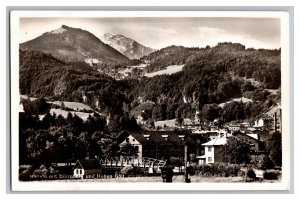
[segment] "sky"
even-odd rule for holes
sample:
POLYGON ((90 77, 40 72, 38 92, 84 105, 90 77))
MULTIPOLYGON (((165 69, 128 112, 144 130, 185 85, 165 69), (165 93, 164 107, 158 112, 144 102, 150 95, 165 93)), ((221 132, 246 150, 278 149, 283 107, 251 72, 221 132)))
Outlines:
POLYGON ((150 17, 146 18, 140 17, 124 17, 120 18, 20 18, 20 43, 36 38, 46 32, 57 29, 63 25, 66 25, 75 28, 80 28, 88 31, 100 38, 105 33, 121 34, 127 37, 131 38, 144 45, 156 49, 163 48, 172 45, 179 45, 187 47, 204 47, 208 45, 213 46, 220 42, 234 42, 243 44, 248 48, 256 48, 277 49, 281 47, 280 42, 280 19, 272 18, 228 18, 222 17, 216 18, 192 17, 184 17, 180 18, 172 17, 150 17))

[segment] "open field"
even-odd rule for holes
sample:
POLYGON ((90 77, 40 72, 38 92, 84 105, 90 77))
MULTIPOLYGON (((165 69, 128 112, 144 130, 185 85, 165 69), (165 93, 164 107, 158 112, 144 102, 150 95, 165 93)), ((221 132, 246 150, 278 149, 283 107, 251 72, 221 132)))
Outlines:
POLYGON ((70 108, 76 111, 77 110, 84 110, 82 109, 89 110, 93 110, 90 107, 82 103, 75 102, 61 101, 55 101, 51 102, 51 101, 47 103, 49 103, 54 104, 60 106, 61 106, 62 102, 64 102, 62 103, 66 106, 64 107, 70 108))
POLYGON ((167 75, 176 73, 182 71, 182 70, 184 66, 185 65, 171 65, 166 68, 166 69, 155 72, 149 73, 145 73, 145 76, 148 77, 153 77, 159 75, 167 74, 167 75))
MULTIPOLYGON (((72 109, 76 111, 77 110, 85 110, 83 109, 87 110, 92 111, 92 108, 87 105, 86 105, 82 103, 77 102, 61 101, 47 101, 47 103, 54 104, 59 106, 63 103, 66 108, 68 108, 72 109)), ((29 97, 26 95, 21 95, 19 96, 23 99, 28 99, 29 97)), ((36 100, 38 98, 32 97, 30 97, 31 102, 32 101, 36 100)))
POLYGON ((240 101, 244 103, 250 102, 254 102, 252 101, 254 100, 250 99, 244 97, 240 97, 242 98, 234 98, 229 101, 222 103, 218 105, 219 107, 223 108, 226 103, 229 103, 235 101, 236 102, 240 102, 240 101))
MULTIPOLYGON (((75 114, 83 120, 85 120, 83 121, 87 120, 88 116, 91 115, 92 115, 92 113, 78 112, 71 111, 67 111, 59 109, 52 109, 50 110, 50 114, 54 115, 53 114, 55 113, 58 117, 58 115, 62 115, 65 118, 67 118, 69 112, 70 113, 73 115, 75 114)), ((40 115, 39 117, 41 121, 45 115, 40 115)))

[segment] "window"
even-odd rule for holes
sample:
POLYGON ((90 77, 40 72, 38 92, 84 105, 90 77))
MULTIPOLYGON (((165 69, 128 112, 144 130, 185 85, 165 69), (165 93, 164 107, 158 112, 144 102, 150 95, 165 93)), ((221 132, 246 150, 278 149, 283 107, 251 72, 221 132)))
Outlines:
POLYGON ((79 174, 82 174, 82 169, 80 169, 79 172, 79 174))
POLYGON ((210 157, 208 157, 208 162, 211 162, 212 160, 212 158, 210 157))
POLYGON ((133 139, 133 143, 135 140, 136 139, 133 139))
POLYGON ((77 168, 76 170, 76 174, 79 174, 79 170, 77 168))
POLYGON ((212 151, 212 147, 208 147, 208 152, 211 152, 212 151))

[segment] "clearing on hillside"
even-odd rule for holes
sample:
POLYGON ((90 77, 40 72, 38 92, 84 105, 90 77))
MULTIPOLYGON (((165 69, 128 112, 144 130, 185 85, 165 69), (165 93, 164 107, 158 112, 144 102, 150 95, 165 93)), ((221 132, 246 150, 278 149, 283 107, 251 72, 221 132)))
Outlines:
POLYGON ((182 71, 182 70, 184 66, 185 65, 171 65, 166 68, 166 69, 155 72, 149 73, 145 73, 145 76, 148 77, 153 77, 159 75, 167 74, 168 75, 176 73, 182 71))

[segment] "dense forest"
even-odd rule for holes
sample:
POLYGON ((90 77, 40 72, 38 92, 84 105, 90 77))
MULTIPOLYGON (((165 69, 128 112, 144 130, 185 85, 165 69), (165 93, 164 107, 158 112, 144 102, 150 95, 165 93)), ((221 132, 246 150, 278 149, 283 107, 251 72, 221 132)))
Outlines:
POLYGON ((171 64, 185 64, 183 70, 177 73, 169 75, 163 75, 151 77, 129 78, 117 81, 103 73, 99 73, 96 69, 82 62, 68 63, 58 60, 48 54, 32 51, 20 51, 20 92, 29 96, 59 100, 83 102, 85 97, 85 103, 103 113, 119 118, 125 114, 140 115, 150 123, 154 121, 178 118, 193 118, 195 111, 200 110, 200 117, 210 120, 218 118, 225 122, 255 118, 280 101, 280 95, 271 93, 268 89, 280 89, 281 78, 280 63, 280 50, 246 49, 242 44, 222 43, 215 47, 197 48, 188 48, 173 46, 154 52, 140 60, 133 60, 129 63, 139 63, 150 59, 150 63, 145 70, 156 71, 171 64), (244 97, 253 100, 247 103, 237 102, 228 102, 223 107, 217 106, 221 103, 240 97, 244 97), (144 109, 138 109, 145 104, 149 105, 144 109))
POLYGON ((141 60, 150 62, 146 69, 147 72, 151 72, 160 70, 170 65, 178 65, 185 64, 189 66, 194 66, 194 68, 200 68, 205 67, 217 69, 220 72, 231 72, 232 75, 248 78, 252 78, 257 81, 264 83, 266 88, 278 88, 280 85, 280 50, 252 49, 245 49, 245 46, 237 43, 228 43, 219 43, 217 46, 213 47, 208 46, 204 48, 187 48, 180 46, 172 46, 161 49, 141 58, 141 60))

